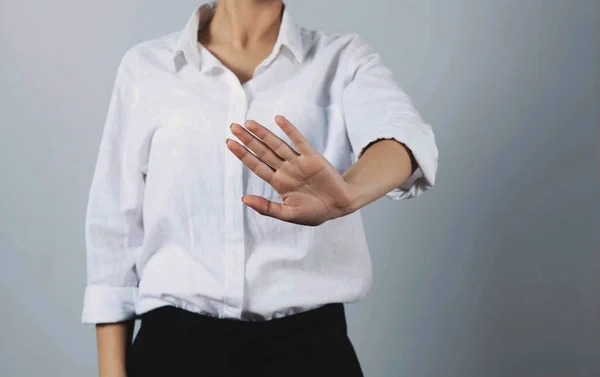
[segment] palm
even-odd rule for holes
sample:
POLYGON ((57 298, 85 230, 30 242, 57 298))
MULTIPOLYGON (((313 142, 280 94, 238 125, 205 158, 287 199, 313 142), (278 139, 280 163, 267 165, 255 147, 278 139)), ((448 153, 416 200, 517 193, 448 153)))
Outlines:
POLYGON ((263 215, 274 217, 284 221, 305 225, 318 225, 330 219, 344 215, 349 211, 351 200, 350 186, 329 161, 315 150, 293 125, 282 116, 278 116, 275 120, 301 153, 298 153, 282 140, 267 129, 254 121, 247 121, 246 125, 260 140, 238 125, 232 125, 232 131, 256 156, 234 140, 229 140, 227 144, 230 150, 252 171, 272 186, 282 199, 284 203, 277 203, 255 195, 247 195, 245 203, 263 215))

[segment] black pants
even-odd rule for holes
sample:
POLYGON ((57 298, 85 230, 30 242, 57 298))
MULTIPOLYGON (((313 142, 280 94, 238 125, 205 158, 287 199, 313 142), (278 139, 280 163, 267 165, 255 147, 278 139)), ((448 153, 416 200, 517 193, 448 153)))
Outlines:
POLYGON ((334 303, 304 312, 266 321, 243 321, 205 316, 169 306, 156 309, 143 315, 140 329, 128 354, 128 377, 254 377, 364 377, 359 362, 347 333, 344 304, 334 303))

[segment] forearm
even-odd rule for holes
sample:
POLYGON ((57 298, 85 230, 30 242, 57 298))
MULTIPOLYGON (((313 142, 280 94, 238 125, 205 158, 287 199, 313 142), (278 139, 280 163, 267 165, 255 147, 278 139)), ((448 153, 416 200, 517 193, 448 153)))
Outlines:
POLYGON ((409 149, 394 139, 380 139, 371 144, 365 151, 361 157, 343 174, 344 179, 351 185, 352 200, 351 213, 359 209, 381 197, 388 192, 404 183, 411 175, 417 167, 416 162, 409 149))
POLYGON ((130 320, 125 322, 102 324, 96 325, 96 330, 98 353, 99 377, 126 377, 126 355, 132 340, 134 325, 134 320, 130 320))

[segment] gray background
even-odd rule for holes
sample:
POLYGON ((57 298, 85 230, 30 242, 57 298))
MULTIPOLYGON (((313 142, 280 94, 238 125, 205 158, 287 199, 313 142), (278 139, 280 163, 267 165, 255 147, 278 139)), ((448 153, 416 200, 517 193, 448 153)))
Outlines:
MULTIPOLYGON (((364 301, 348 306, 349 331, 367 377, 482 377, 567 377, 600 376, 600 226, 598 166, 600 1, 464 0, 288 1, 294 19, 301 25, 333 32, 358 31, 376 47, 435 132, 441 155, 436 187, 418 199, 398 202, 383 198, 363 209, 374 265, 374 284, 364 301)), ((191 10, 200 3, 192 1, 146 1, 2 0, 0 7, 0 130, 0 377, 43 376, 95 376, 96 368, 94 329, 79 324, 85 278, 83 223, 86 200, 115 70, 122 54, 134 43, 182 28, 191 10)))

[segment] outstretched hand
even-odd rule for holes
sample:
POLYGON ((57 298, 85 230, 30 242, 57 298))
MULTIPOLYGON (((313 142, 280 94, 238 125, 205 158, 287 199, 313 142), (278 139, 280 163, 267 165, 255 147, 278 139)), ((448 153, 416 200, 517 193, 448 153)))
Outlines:
POLYGON ((242 200, 247 205, 263 215, 272 217, 288 222, 305 225, 315 226, 352 212, 353 195, 351 186, 328 160, 314 149, 307 140, 293 124, 283 116, 279 115, 274 118, 276 123, 295 145, 297 151, 265 127, 252 120, 244 122, 247 129, 236 123, 231 124, 232 132, 245 146, 231 139, 226 140, 227 148, 254 173, 269 184, 281 197, 284 203, 277 203, 256 195, 245 195, 242 200))

